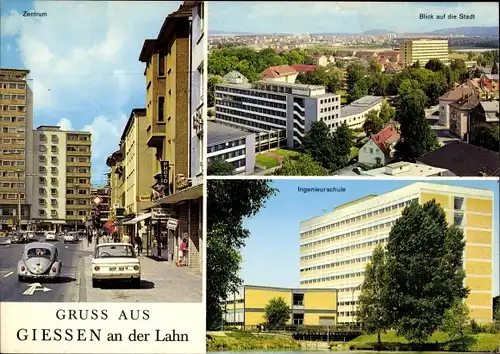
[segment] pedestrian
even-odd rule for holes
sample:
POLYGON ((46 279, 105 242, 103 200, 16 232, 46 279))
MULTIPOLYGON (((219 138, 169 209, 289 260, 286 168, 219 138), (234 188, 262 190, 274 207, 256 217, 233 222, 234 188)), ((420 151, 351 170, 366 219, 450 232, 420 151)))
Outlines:
POLYGON ((131 242, 131 237, 127 234, 126 234, 123 236, 122 243, 126 243, 130 244, 131 242))
POLYGON ((138 255, 140 255, 142 251, 142 238, 138 235, 136 235, 135 240, 136 247, 138 255))
POLYGON ((92 242, 92 233, 90 232, 89 231, 87 235, 88 243, 89 248, 92 242))
POLYGON ((186 264, 188 249, 188 247, 187 238, 184 238, 181 243, 179 247, 180 255, 179 259, 176 263, 176 264, 178 267, 185 266, 186 264))

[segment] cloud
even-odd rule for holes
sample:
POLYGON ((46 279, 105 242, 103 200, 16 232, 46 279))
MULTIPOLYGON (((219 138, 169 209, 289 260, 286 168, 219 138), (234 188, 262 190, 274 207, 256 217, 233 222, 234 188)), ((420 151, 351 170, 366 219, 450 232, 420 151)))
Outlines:
POLYGON ((93 171, 98 179, 105 166, 105 157, 116 149, 123 125, 123 117, 128 115, 131 109, 145 105, 145 95, 144 64, 137 60, 145 38, 155 38, 167 15, 178 8, 181 2, 85 2, 35 1, 32 11, 48 13, 45 18, 22 18, 22 11, 13 10, 0 18, 2 36, 15 38, 18 54, 2 54, 9 56, 19 55, 22 66, 29 70, 34 97, 34 114, 36 125, 58 122, 63 126, 75 129, 87 129, 93 131, 93 171), (82 15, 75 21, 74 13, 82 15))
POLYGON ((74 130, 72 124, 72 122, 67 118, 61 118, 61 120, 55 125, 58 126, 62 129, 61 130, 67 131, 71 131, 74 130))

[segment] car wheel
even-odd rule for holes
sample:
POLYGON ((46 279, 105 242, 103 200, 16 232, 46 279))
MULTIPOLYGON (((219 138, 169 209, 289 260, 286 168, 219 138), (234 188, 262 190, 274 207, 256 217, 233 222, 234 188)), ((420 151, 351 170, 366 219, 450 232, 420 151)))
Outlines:
POLYGON ((99 287, 99 283, 98 279, 94 279, 93 277, 92 282, 92 287, 95 288, 99 287))
POLYGON ((24 277, 20 275, 18 275, 18 281, 20 282, 24 282, 24 277))
POLYGON ((139 278, 133 278, 132 281, 132 286, 135 288, 140 288, 141 284, 141 279, 139 278))

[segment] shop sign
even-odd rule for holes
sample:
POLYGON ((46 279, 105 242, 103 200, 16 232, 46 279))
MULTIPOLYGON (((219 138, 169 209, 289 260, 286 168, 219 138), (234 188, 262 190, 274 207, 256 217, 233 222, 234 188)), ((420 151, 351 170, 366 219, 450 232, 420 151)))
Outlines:
POLYGON ((136 201, 139 202, 150 201, 151 199, 151 195, 147 194, 145 195, 140 195, 136 196, 136 201))
POLYGON ((179 222, 179 220, 171 218, 168 218, 167 223, 167 229, 172 230, 176 230, 178 226, 179 222))
POLYGON ((157 220, 164 220, 169 218, 169 217, 172 213, 170 209, 162 208, 152 208, 151 213, 151 215, 152 219, 157 220))

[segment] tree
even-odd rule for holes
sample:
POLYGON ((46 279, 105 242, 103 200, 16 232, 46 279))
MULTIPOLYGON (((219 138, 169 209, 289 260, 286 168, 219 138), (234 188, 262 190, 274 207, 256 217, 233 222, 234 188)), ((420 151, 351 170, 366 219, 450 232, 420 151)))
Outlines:
POLYGON ((361 81, 364 77, 366 73, 363 64, 357 62, 353 62, 347 67, 346 71, 347 79, 346 77, 347 83, 347 88, 349 95, 354 89, 356 84, 361 81))
POLYGON ((226 299, 229 293, 236 291, 241 282, 239 275, 241 260, 240 250, 245 244, 245 240, 250 236, 248 230, 243 227, 243 219, 254 216, 262 207, 267 199, 276 193, 276 189, 271 187, 268 181, 262 180, 207 180, 207 250, 206 254, 207 262, 206 299, 207 313, 206 324, 208 330, 218 330, 222 323, 222 310, 219 302, 226 299))
POLYGON ((234 173, 234 167, 232 163, 228 162, 221 158, 217 159, 216 159, 208 164, 207 171, 207 175, 212 176, 224 176, 233 175, 234 173))
POLYGON ((285 158, 281 167, 274 172, 273 175, 280 176, 326 176, 330 175, 329 171, 320 164, 313 159, 310 155, 302 154, 295 160, 289 157, 285 158))
POLYGON ((383 101, 379 113, 379 117, 385 125, 389 122, 393 120, 395 120, 396 109, 388 104, 387 101, 383 101))
POLYGON ((286 323, 290 318, 290 309, 283 297, 280 297, 271 299, 265 308, 266 327, 270 329, 281 329, 285 327, 286 323))
POLYGON ((494 61, 493 64, 491 71, 491 75, 492 74, 494 75, 499 73, 499 69, 498 62, 496 61, 494 61))
POLYGON ((217 75, 209 75, 207 85, 207 98, 208 104, 207 102, 208 107, 214 107, 215 105, 215 91, 216 85, 222 84, 223 83, 223 79, 221 76, 217 75))
POLYGON ((361 291, 359 298, 358 319, 363 325, 363 329, 370 334, 377 333, 378 345, 380 349, 381 341, 380 334, 390 328, 390 324, 388 315, 390 311, 386 307, 386 301, 385 303, 386 293, 387 274, 386 267, 386 254, 383 246, 379 245, 374 250, 371 262, 366 265, 365 276, 361 291))
POLYGON ((301 148, 302 152, 309 155, 323 167, 331 171, 335 164, 335 152, 333 142, 327 125, 322 121, 312 123, 309 131, 305 134, 301 148))
POLYGON ((463 231, 454 225, 448 226, 446 219, 446 213, 433 199, 422 206, 414 202, 404 210, 401 217, 396 221, 389 234, 387 245, 387 308, 389 312, 391 327, 396 329, 397 333, 412 341, 422 343, 442 325, 446 310, 450 307, 455 299, 464 299, 468 293, 468 289, 464 288, 463 282, 465 275, 463 268, 463 254, 465 246, 463 231))
POLYGON ((465 336, 469 333, 470 327, 469 309, 465 303, 460 299, 456 299, 453 303, 451 307, 446 310, 443 323, 443 330, 452 338, 459 338, 462 343, 462 351, 466 352, 465 340, 465 336))
POLYGON ((367 136, 369 136, 373 134, 377 134, 380 130, 382 130, 384 126, 384 122, 379 118, 379 115, 377 110, 372 110, 367 113, 367 115, 365 121, 363 125, 363 129, 365 132, 367 136))
POLYGON ((445 66, 444 65, 439 59, 430 59, 425 66, 426 69, 436 72, 443 70, 445 66))
POLYGON ((353 132, 344 121, 332 135, 332 141, 334 148, 335 153, 334 168, 333 170, 335 171, 348 165, 350 159, 351 149, 354 145, 353 140, 353 132))
POLYGON ((416 69, 420 69, 421 68, 420 63, 420 62, 418 59, 411 67, 416 69))
POLYGON ((413 88, 410 80, 406 80, 401 84, 400 91, 400 102, 396 111, 396 115, 397 119, 400 124, 401 137, 396 146, 397 155, 401 160, 413 162, 419 157, 434 150, 440 145, 436 135, 431 129, 427 121, 425 114, 425 108, 427 101, 427 96, 422 90, 413 88))

